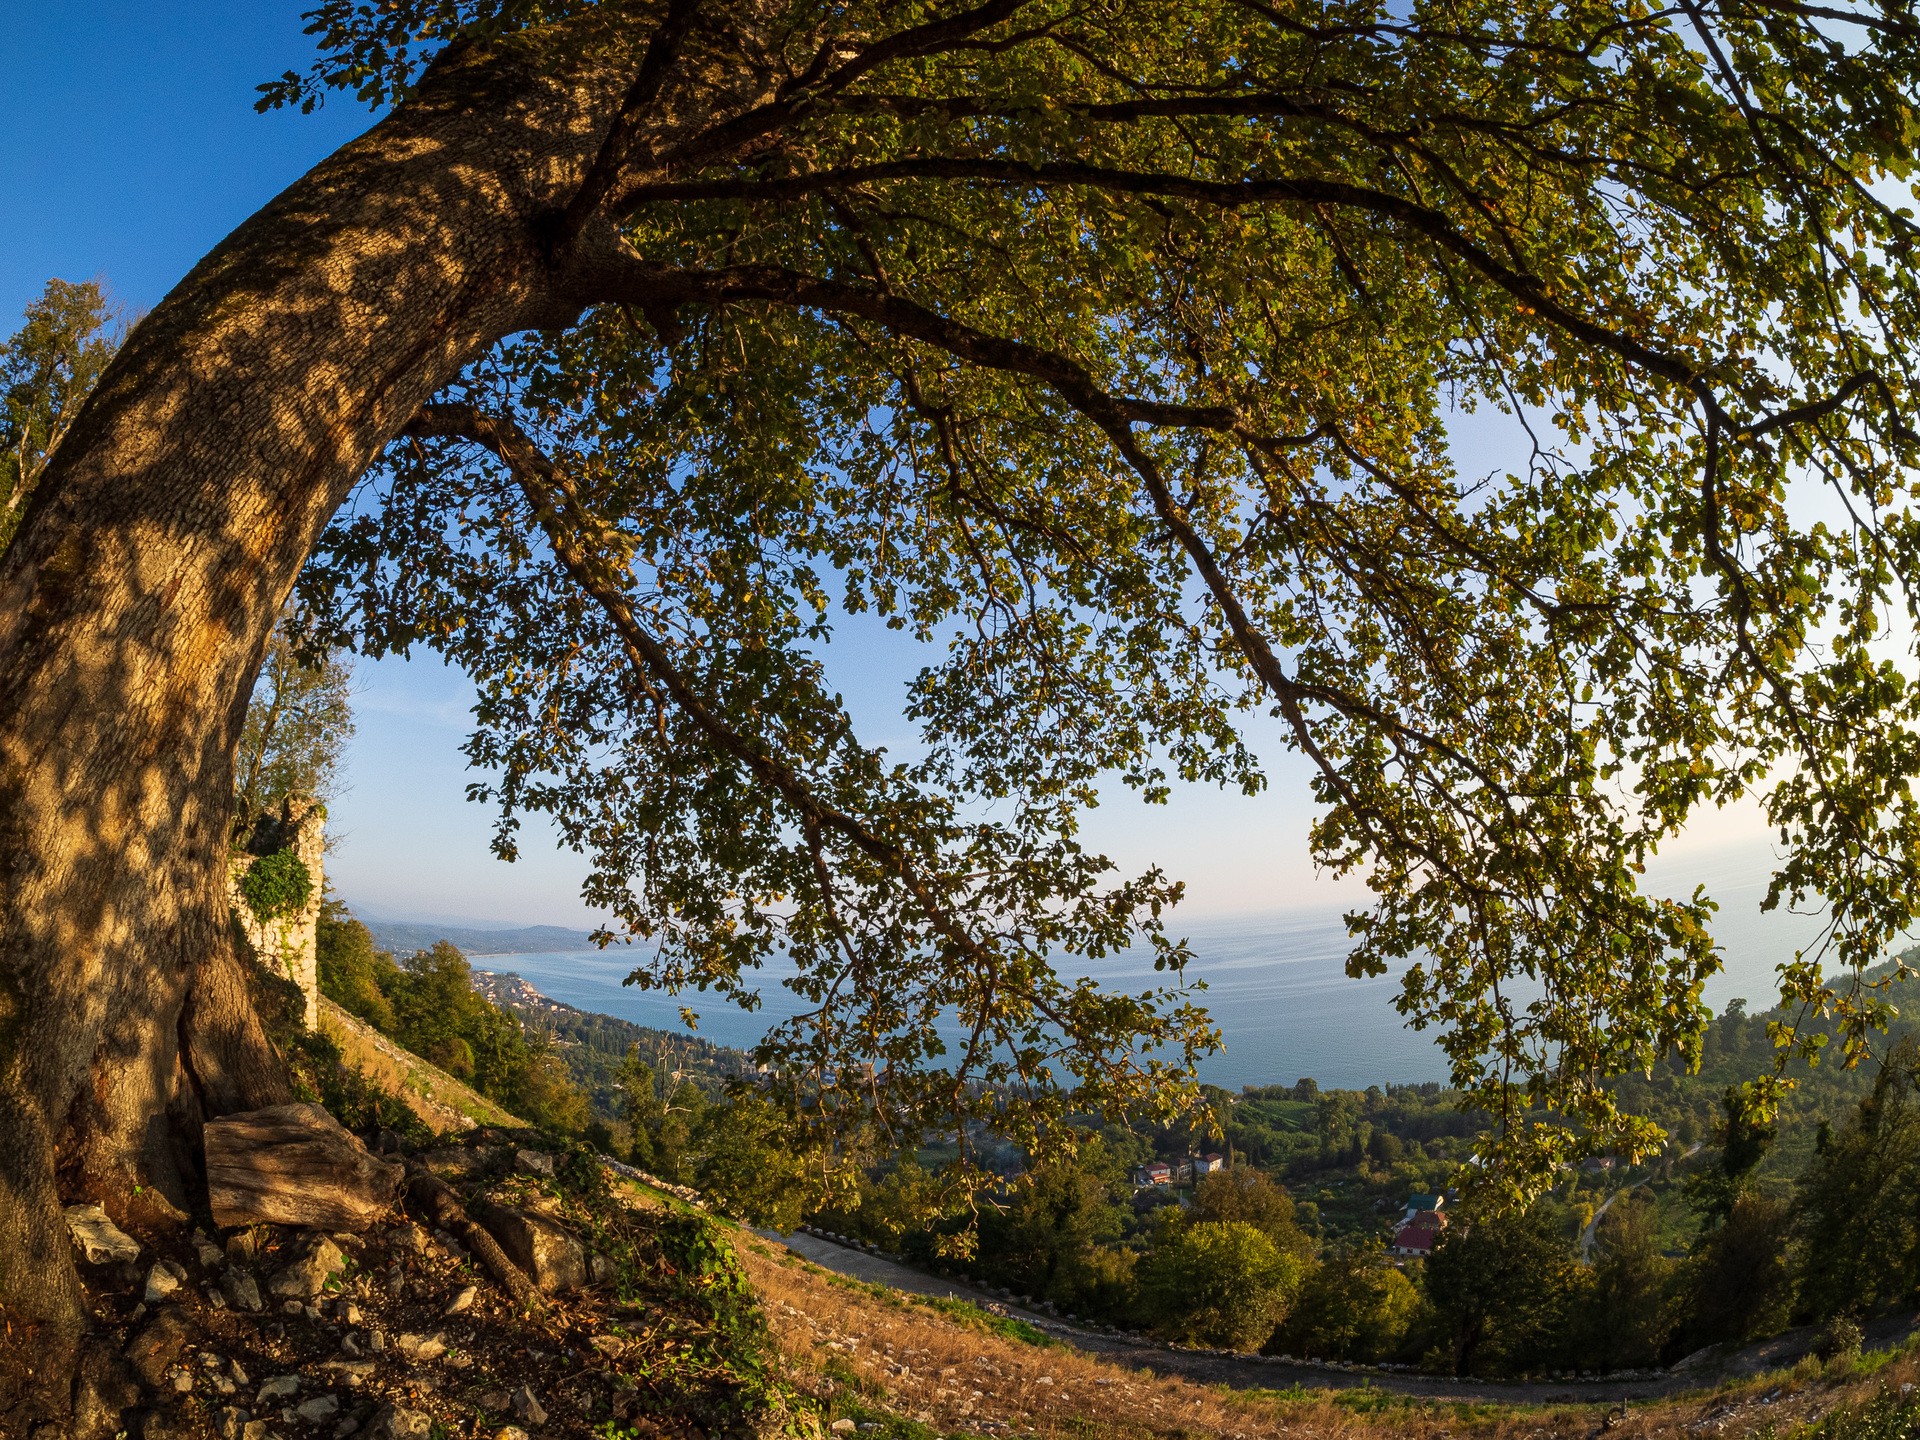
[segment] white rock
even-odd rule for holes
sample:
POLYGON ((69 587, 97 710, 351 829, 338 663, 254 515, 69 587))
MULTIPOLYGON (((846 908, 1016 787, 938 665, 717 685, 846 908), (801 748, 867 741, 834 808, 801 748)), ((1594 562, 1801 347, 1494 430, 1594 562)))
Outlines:
POLYGON ((844 1417, 833 1421, 829 1427, 831 1431, 839 1433, 846 1433, 855 1431, 857 1427, 856 1423, 853 1419, 844 1417))
POLYGON ((66 1208, 64 1213, 70 1233, 89 1263, 100 1264, 115 1261, 131 1261, 137 1259, 142 1250, 140 1244, 118 1228, 98 1205, 75 1205, 66 1208))
POLYGON ((159 1261, 152 1266, 148 1274, 143 1299, 145 1304, 154 1305, 171 1296, 180 1288, 181 1278, 175 1275, 168 1262, 159 1261))
POLYGON ((257 1408, 271 1401, 289 1398, 298 1392, 301 1383, 298 1376, 290 1374, 272 1378, 263 1383, 258 1392, 255 1403, 257 1408))
POLYGON ((471 1307, 477 1296, 477 1286, 467 1284, 452 1299, 447 1306, 444 1313, 449 1316, 463 1313, 471 1307))
POLYGON ((323 1393, 308 1400, 296 1407, 295 1412, 306 1423, 317 1423, 332 1417, 340 1410, 340 1403, 337 1397, 331 1393, 323 1393))
POLYGON ((392 1405, 386 1405, 375 1414, 369 1427, 369 1440, 412 1440, 430 1435, 432 1426, 431 1417, 423 1412, 406 1410, 392 1405))
POLYGON ((407 1358, 422 1361, 431 1360, 445 1353, 447 1346, 444 1336, 440 1334, 428 1335, 405 1333, 396 1337, 393 1343, 396 1350, 407 1358))

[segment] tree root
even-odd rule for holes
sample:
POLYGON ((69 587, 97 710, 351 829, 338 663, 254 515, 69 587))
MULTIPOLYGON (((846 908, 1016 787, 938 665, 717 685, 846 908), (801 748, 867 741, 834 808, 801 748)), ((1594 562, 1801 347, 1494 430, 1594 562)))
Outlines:
POLYGON ((539 1308, 542 1300, 531 1279, 510 1260, 491 1234, 469 1216, 451 1188, 437 1176, 411 1160, 408 1164, 407 1196, 410 1203, 425 1214, 432 1223, 452 1235, 474 1255, 520 1306, 539 1308))

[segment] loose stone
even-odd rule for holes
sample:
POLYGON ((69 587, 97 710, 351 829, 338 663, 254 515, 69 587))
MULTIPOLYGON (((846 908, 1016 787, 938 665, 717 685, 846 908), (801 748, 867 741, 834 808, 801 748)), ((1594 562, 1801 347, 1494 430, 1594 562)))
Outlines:
POLYGON ((298 1376, 289 1374, 272 1378, 263 1383, 258 1392, 255 1403, 257 1407, 264 1406, 270 1401, 290 1398, 298 1392, 301 1383, 298 1376))
POLYGON ((311 1424, 316 1423, 332 1418, 339 1411, 340 1403, 337 1397, 329 1392, 311 1398, 295 1408, 295 1412, 301 1420, 311 1424))
POLYGON ((513 1414, 519 1419, 530 1425, 537 1427, 545 1423, 547 1416, 537 1397, 528 1385, 523 1385, 512 1393, 510 1404, 513 1414))
POLYGON ((99 1205, 86 1204, 66 1207, 64 1214, 72 1238, 90 1264, 135 1261, 141 1252, 140 1243, 117 1228, 99 1205))
POLYGON ((175 1262, 160 1259, 151 1267, 147 1276, 143 1299, 146 1304, 153 1305, 169 1298, 179 1289, 185 1276, 184 1269, 175 1262))

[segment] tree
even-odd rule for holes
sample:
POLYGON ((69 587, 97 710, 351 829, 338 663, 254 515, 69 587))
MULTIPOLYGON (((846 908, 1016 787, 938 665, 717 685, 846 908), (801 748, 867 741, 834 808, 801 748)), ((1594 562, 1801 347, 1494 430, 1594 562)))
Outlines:
POLYGON ((1663 1255, 1658 1239, 1657 1208, 1653 1203, 1628 1196, 1610 1207, 1596 1228, 1591 1283, 1580 1297, 1575 1329, 1582 1367, 1606 1371, 1657 1365, 1679 1318, 1674 1264, 1663 1255))
POLYGON ((710 1202, 726 1214, 787 1233, 799 1227, 808 1194, 807 1161, 788 1141, 784 1121, 763 1096, 743 1092, 703 1111, 691 1139, 698 1156, 695 1180, 710 1202))
POLYGON ((1237 1221, 1247 1223, 1267 1236, 1284 1253, 1303 1258, 1312 1254, 1313 1242, 1297 1225, 1293 1199, 1265 1173, 1246 1166, 1217 1171, 1199 1180, 1183 1219, 1193 1223, 1237 1221))
POLYGON ((1299 1258, 1284 1253, 1262 1232, 1241 1220, 1168 1225, 1149 1257, 1138 1267, 1141 1300, 1157 1331, 1173 1339, 1241 1350, 1259 1349, 1283 1319, 1300 1289, 1305 1266, 1299 1258))
POLYGON ((1797 1207, 1801 1262, 1800 1297, 1815 1319, 1823 1322, 1848 1313, 1869 1313, 1885 1305, 1909 1300, 1920 1283, 1920 1217, 1913 1200, 1920 1187, 1920 1103, 1915 1102, 1916 1072, 1920 1070, 1920 1044, 1911 1033, 1900 1040, 1882 1064, 1872 1090, 1837 1134, 1827 1134, 1803 1179, 1797 1207))
POLYGON ((1089 1284, 1097 1289, 1114 1278, 1088 1259, 1091 1253, 1121 1239, 1126 1215, 1116 1200, 1121 1180, 1102 1138, 1086 1136, 1078 1155, 1048 1157, 1018 1179, 1003 1203, 983 1207, 978 1224, 978 1269, 985 1279, 1020 1292, 1074 1303, 1089 1284))
POLYGON ((120 339, 107 298, 95 281, 76 283, 50 279, 40 299, 27 307, 22 328, 0 347, 0 553, 5 551, 46 463, 73 423, 83 401, 117 347, 120 339))
POLYGON ((1336 1247, 1308 1272, 1298 1300, 1274 1344, 1290 1353, 1325 1359, 1371 1363, 1390 1359, 1399 1351, 1420 1308, 1420 1292, 1406 1275, 1388 1261, 1382 1243, 1374 1242, 1336 1247))
POLYGON ((301 617, 284 612, 274 629, 244 720, 235 761, 235 824, 243 833, 254 818, 273 812, 290 796, 328 802, 336 795, 341 761, 354 731, 351 703, 351 669, 337 653, 303 654, 296 639, 301 617))
POLYGON ((1424 1286, 1444 1335, 1454 1373, 1522 1372, 1556 1362, 1580 1279, 1571 1247, 1552 1215, 1542 1206, 1521 1213, 1490 1216, 1445 1230, 1425 1265, 1424 1286))
MULTIPOLYGON (((195 1201, 175 1149, 202 1118, 287 1097, 226 930, 219 873, 245 698, 296 579, 320 641, 375 654, 425 643, 471 673, 482 697, 471 753, 511 854, 516 816, 544 809, 594 861, 588 895, 658 946, 643 978, 751 998, 760 961, 786 956, 808 1008, 761 1048, 801 1125, 960 1129, 985 1116, 1038 1147, 1067 1115, 1181 1108, 1180 1069, 1211 1037, 1177 985, 1184 948, 1162 930, 1179 887, 1159 871, 1121 880, 1074 839, 1077 812, 1112 775, 1160 799, 1174 776, 1259 789, 1246 717, 1271 710, 1316 774, 1318 857, 1367 872, 1378 903, 1356 922, 1356 972, 1406 966, 1401 1002, 1507 1132, 1493 1182, 1523 1192, 1584 1139, 1652 1148, 1604 1080, 1697 1042, 1713 954, 1707 901, 1643 895, 1644 858, 1698 805, 1756 795, 1786 844, 1777 895, 1831 903, 1845 970, 1915 922, 1912 681, 1870 647, 1910 562, 1912 222, 1882 198, 1908 164, 1919 38, 1880 7, 1727 0, 1687 7, 1504 5, 1462 21, 1453 8, 1149 3, 1088 11, 1041 0, 843 4, 321 2, 316 67, 270 86, 266 102, 310 105, 343 86, 388 113, 237 229, 131 332, 42 472, 0 573, 0 1296, 34 1354, 71 1354, 86 1313, 58 1211, 63 1189, 168 1218, 195 1201), (908 701, 924 742, 905 763, 859 740, 817 654, 838 604, 941 643, 908 701), (1449 406, 1509 409, 1539 441, 1522 476, 1459 476, 1442 430, 1449 406), (1114 997, 1061 978, 1055 960, 1145 940, 1174 968, 1166 994, 1114 997), (1807 527, 1784 499, 1803 475, 1837 487, 1855 523, 1807 527)), ((56 1359, 0 1400, 12 1423, 69 1404, 56 1359)), ((1786 990, 1816 1011, 1834 987, 1810 959, 1786 971, 1786 990)), ((1877 1012, 1840 985, 1844 1040, 1877 1012)))
POLYGON ((1792 1208, 1779 1198, 1748 1188, 1739 1193, 1722 1223, 1706 1232, 1687 1261, 1687 1343, 1693 1347, 1726 1342, 1739 1343, 1777 1333, 1789 1323, 1794 1297, 1792 1208))
MULTIPOLYGON (((1723 1119, 1719 1130, 1720 1153, 1717 1164, 1687 1177, 1687 1195, 1709 1231, 1726 1220, 1741 1196, 1749 1192, 1756 1171, 1777 1140, 1777 1125, 1773 1117, 1758 1106, 1755 1091, 1746 1087, 1730 1087, 1722 1096, 1723 1119)), ((1730 1015, 1737 1021, 1739 1012, 1730 1010, 1730 1015)))
POLYGON ((398 989, 400 971, 389 953, 377 950, 370 931, 335 898, 323 901, 316 929, 316 970, 320 992, 343 1008, 387 1035, 397 1032, 398 1020, 386 992, 398 989))

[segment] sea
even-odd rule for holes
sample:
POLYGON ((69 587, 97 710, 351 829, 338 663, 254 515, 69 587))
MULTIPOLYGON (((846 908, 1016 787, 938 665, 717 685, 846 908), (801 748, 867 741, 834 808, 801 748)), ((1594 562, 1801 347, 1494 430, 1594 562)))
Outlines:
MULTIPOLYGON (((1233 1090, 1312 1077, 1323 1086, 1344 1088, 1444 1080, 1446 1063, 1431 1037, 1408 1027, 1391 1003, 1399 985, 1395 977, 1352 979, 1343 970, 1350 945, 1339 907, 1318 906, 1224 919, 1198 920, 1174 930, 1187 936, 1196 957, 1187 976, 1206 985, 1194 998, 1212 1014, 1223 1044, 1198 1067, 1201 1079, 1233 1090)), ((697 1013, 696 1033, 715 1043, 745 1048, 757 1041, 770 1023, 802 1009, 771 968, 763 976, 760 1010, 745 1012, 715 995, 692 992, 676 996, 622 984, 636 963, 637 951, 619 948, 471 957, 478 968, 517 973, 554 1000, 661 1029, 682 1032, 681 1006, 697 1013)), ((1688 883, 1707 883, 1721 907, 1715 928, 1725 966, 1706 986, 1706 999, 1717 1011, 1738 996, 1753 1009, 1766 1009, 1775 990, 1775 968, 1818 940, 1823 926, 1816 916, 1759 910, 1766 883, 1764 866, 1748 864, 1685 875, 1688 883)), ((1084 967, 1103 986, 1135 993, 1165 981, 1138 950, 1084 967)))

